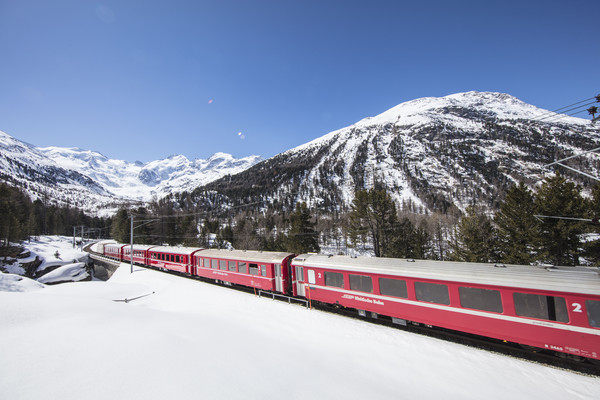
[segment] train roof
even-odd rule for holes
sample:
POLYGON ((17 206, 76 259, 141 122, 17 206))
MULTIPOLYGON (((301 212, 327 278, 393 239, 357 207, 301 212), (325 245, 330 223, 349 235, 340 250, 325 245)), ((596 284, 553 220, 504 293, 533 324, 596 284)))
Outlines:
POLYGON ((107 243, 103 245, 105 249, 106 248, 121 248, 125 245, 121 243, 107 243))
POLYGON ((190 255, 196 251, 203 250, 202 248, 186 247, 164 246, 150 246, 149 251, 155 252, 186 255, 190 255))
POLYGON ((314 254, 301 254, 294 259, 293 265, 317 268, 333 269, 352 272, 366 273, 469 283, 510 287, 523 287, 532 289, 600 295, 600 269, 583 267, 550 267, 496 264, 419 260, 365 257, 333 256, 314 254))
MULTIPOLYGON (((154 245, 146 245, 138 244, 134 244, 133 247, 134 250, 141 250, 145 251, 150 249, 151 248, 158 247, 154 245)), ((131 247, 131 245, 125 245, 125 249, 127 249, 131 247)))
POLYGON ((265 252, 250 250, 237 250, 215 249, 207 249, 196 254, 196 256, 212 258, 217 258, 230 260, 254 262, 259 263, 282 263, 285 258, 293 255, 292 253, 278 252, 265 252))

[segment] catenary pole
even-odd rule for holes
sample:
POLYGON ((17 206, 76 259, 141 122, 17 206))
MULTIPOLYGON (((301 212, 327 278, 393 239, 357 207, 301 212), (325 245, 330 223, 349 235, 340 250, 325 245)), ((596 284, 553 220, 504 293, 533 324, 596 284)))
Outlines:
POLYGON ((130 239, 130 251, 131 249, 130 256, 130 274, 134 273, 133 272, 133 232, 134 218, 132 214, 131 216, 131 220, 130 239))

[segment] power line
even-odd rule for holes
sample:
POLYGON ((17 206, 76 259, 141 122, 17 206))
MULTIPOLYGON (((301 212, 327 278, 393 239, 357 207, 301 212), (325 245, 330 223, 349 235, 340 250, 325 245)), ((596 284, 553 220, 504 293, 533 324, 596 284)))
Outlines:
POLYGON ((570 114, 566 114, 569 112, 585 107, 595 104, 597 102, 590 102, 583 105, 568 109, 561 113, 547 116, 541 119, 537 119, 537 121, 541 122, 545 121, 546 122, 554 122, 560 119, 577 114, 582 112, 587 111, 587 109, 583 109, 570 114))
POLYGON ((563 110, 585 102, 589 102, 590 100, 594 100, 598 101, 598 96, 595 96, 590 98, 565 106, 552 111, 548 111, 535 118, 535 119, 540 120, 547 118, 546 115, 552 115, 558 113, 563 113, 567 111, 563 111, 563 110))

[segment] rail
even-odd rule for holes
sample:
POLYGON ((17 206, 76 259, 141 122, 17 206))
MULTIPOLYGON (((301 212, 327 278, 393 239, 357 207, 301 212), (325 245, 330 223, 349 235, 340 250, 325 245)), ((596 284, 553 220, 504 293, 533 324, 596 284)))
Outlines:
POLYGON ((308 300, 295 298, 271 292, 268 292, 261 290, 258 291, 258 297, 262 297, 263 293, 266 296, 270 297, 274 300, 287 301, 290 305, 292 302, 299 303, 303 303, 306 308, 309 308, 309 304, 308 300))

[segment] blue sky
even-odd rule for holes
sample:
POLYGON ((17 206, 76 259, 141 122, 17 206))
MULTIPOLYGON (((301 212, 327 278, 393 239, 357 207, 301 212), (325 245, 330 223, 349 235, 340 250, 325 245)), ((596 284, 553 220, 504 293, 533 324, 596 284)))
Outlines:
POLYGON ((255 154, 271 156, 415 98, 445 95, 472 90, 505 92, 540 107, 553 110, 599 94, 598 4, 592 1, 465 1, 301 0, 230 1, 132 0, 107 1, 65 0, 0 0, 0 130, 37 146, 77 147, 99 151, 110 158, 147 161, 182 153, 189 158, 207 158, 218 150, 239 157, 255 154))

